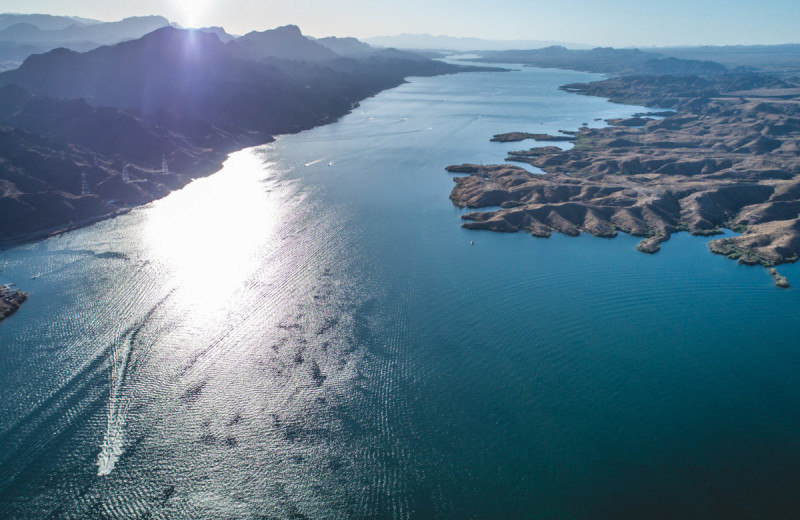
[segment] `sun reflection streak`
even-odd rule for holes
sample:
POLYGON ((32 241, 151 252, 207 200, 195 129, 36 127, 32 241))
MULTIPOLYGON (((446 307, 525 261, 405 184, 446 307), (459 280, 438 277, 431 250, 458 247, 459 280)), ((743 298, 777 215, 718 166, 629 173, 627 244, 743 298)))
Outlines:
POLYGON ((255 151, 231 155, 220 172, 208 178, 197 180, 185 188, 156 203, 144 229, 144 236, 151 261, 165 270, 164 277, 175 283, 179 297, 194 308, 213 310, 230 298, 259 264, 259 253, 266 242, 275 232, 281 213, 281 204, 271 196, 264 184, 265 168, 269 168, 255 151))

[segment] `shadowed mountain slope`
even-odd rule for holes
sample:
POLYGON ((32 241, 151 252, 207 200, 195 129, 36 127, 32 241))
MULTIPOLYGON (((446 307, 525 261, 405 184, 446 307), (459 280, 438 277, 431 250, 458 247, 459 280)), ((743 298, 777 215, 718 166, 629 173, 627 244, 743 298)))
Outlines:
POLYGON ((217 33, 164 27, 137 39, 80 53, 62 48, 28 58, 18 69, 0 74, 0 125, 5 137, 0 174, 4 187, 6 214, 19 213, 19 218, 10 218, 0 225, 0 242, 28 233, 41 233, 114 214, 130 206, 158 198, 190 182, 193 177, 217 172, 227 153, 237 149, 271 141, 274 134, 295 132, 333 121, 350 111, 360 100, 402 83, 406 76, 450 73, 468 70, 408 53, 379 51, 360 59, 344 58, 305 37, 292 26, 243 39, 252 46, 243 50, 238 39, 223 44, 217 33), (81 194, 80 174, 86 172, 92 193, 81 194), (161 172, 162 157, 168 161, 169 172, 161 172), (125 164, 130 177, 125 183, 121 170, 125 164), (327 57, 321 61, 303 59, 310 55, 327 57), (287 41, 306 42, 295 46, 287 41))

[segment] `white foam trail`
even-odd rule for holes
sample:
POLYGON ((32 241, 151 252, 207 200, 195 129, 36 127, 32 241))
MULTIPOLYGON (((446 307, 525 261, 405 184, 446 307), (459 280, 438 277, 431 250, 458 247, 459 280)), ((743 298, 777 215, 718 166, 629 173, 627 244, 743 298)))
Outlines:
POLYGON ((324 158, 321 158, 316 160, 303 164, 307 167, 321 162, 324 161, 324 158))
MULTIPOLYGON (((127 352, 121 354, 118 340, 112 344, 111 352, 110 397, 107 422, 107 428, 97 462, 99 476, 105 476, 110 474, 123 452, 123 430, 130 402, 129 398, 120 400, 121 390, 129 357, 127 352)), ((128 349, 132 348, 128 340, 128 349)))
POLYGON ((110 413, 109 420, 109 425, 97 460, 98 472, 98 476, 108 476, 113 470, 116 463, 124 451, 123 448, 124 439, 123 430, 125 422, 125 417, 118 414, 113 418, 110 413))
POLYGON ((123 452, 124 440, 124 428, 131 402, 131 395, 124 395, 123 389, 130 362, 133 346, 130 332, 123 340, 114 341, 111 347, 110 396, 108 411, 107 427, 97 462, 98 468, 98 476, 105 476, 111 473, 123 452), (124 347, 119 347, 122 342, 124 347))
POLYGON ((145 326, 150 323, 150 318, 158 308, 174 291, 174 289, 158 303, 137 323, 130 329, 123 333, 112 343, 110 351, 110 394, 106 432, 97 458, 98 476, 105 476, 110 474, 124 451, 124 429, 127 421, 129 410, 135 394, 135 386, 130 384, 131 374, 135 373, 138 365, 151 349, 153 344, 142 331, 145 326))

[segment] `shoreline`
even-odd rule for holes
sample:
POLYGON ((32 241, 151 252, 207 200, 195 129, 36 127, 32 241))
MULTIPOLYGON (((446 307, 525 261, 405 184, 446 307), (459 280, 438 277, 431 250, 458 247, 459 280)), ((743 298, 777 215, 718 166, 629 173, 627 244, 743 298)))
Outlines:
POLYGON ((148 204, 147 202, 137 206, 122 208, 113 212, 88 218, 63 226, 57 226, 42 230, 11 237, 0 239, 0 251, 4 251, 11 248, 23 245, 30 244, 53 237, 59 236, 68 232, 83 228, 104 220, 112 219, 125 214, 141 206, 148 204))
POLYGON ((0 285, 0 322, 14 314, 28 298, 28 293, 22 291, 18 289, 11 289, 11 284, 6 285, 0 285))
MULTIPOLYGON (((91 201, 88 208, 102 208, 102 212, 40 229, 0 237, 0 250, 5 250, 45 240, 110 219, 124 215, 137 208, 165 197, 172 193, 185 187, 195 179, 208 177, 222 170, 224 164, 232 154, 248 148, 260 146, 274 142, 277 136, 293 134, 334 123, 355 110, 364 101, 408 82, 408 78, 418 75, 410 75, 350 103, 343 112, 336 114, 326 114, 313 124, 300 123, 287 131, 273 134, 250 131, 244 131, 238 134, 230 134, 215 146, 205 148, 187 138, 183 146, 169 151, 169 157, 176 157, 183 160, 186 166, 177 168, 181 172, 169 171, 165 167, 163 171, 126 161, 121 163, 118 157, 104 157, 97 153, 51 142, 44 143, 51 148, 39 147, 39 151, 44 150, 52 156, 59 154, 63 163, 66 153, 71 165, 82 170, 92 168, 105 174, 104 182, 112 185, 102 193, 78 196, 68 193, 54 193, 68 201, 82 202, 91 201), (127 166, 132 180, 122 182, 122 165, 127 166)), ((19 291, 10 291, 8 313, 0 306, 0 321, 16 312, 27 299, 29 294, 19 291)), ((490 67, 467 66, 461 70, 448 70, 434 75, 448 75, 469 72, 496 71, 490 67)), ((14 137, 20 135, 27 139, 33 135, 14 129, 7 129, 14 137)), ((0 298, 5 298, 7 293, 0 293, 0 298)), ((426 77, 425 73, 419 73, 419 77, 426 77)))
MULTIPOLYGON (((40 136, 10 127, 0 127, 0 133, 5 131, 24 146, 35 142, 38 153, 59 162, 64 171, 88 171, 92 190, 92 195, 77 195, 71 192, 57 191, 31 194, 21 193, 15 196, 32 198, 51 194, 70 205, 81 206, 82 218, 74 218, 36 229, 13 233, 0 231, 0 250, 38 241, 124 214, 132 209, 160 199, 189 184, 192 180, 210 176, 221 170, 231 154, 247 148, 268 144, 275 141, 276 136, 290 135, 334 123, 358 108, 362 102, 408 82, 409 78, 431 76, 423 70, 371 91, 362 97, 353 101, 341 111, 320 115, 316 122, 301 122, 276 133, 268 133, 240 128, 238 133, 216 130, 219 140, 210 144, 197 143, 185 135, 178 139, 178 146, 156 153, 148 154, 150 164, 143 164, 144 160, 125 160, 118 154, 105 156, 91 150, 55 141, 32 140, 40 136), (162 155, 169 164, 169 172, 163 173, 155 162, 156 157, 161 164, 162 155), (127 166, 131 180, 127 183, 121 180, 123 165, 127 166)), ((60 218, 38 209, 49 205, 45 201, 26 200, 22 203, 29 215, 21 215, 21 219, 31 218, 41 221, 56 221, 60 218)), ((507 70, 494 67, 467 65, 458 65, 459 69, 438 71, 432 75, 451 75, 472 72, 498 72, 507 70)))

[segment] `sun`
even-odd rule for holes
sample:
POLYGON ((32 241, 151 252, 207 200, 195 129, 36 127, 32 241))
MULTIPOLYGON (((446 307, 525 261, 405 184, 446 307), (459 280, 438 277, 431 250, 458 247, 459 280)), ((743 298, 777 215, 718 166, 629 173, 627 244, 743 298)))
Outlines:
POLYGON ((201 22, 211 0, 173 0, 178 10, 181 14, 183 24, 188 27, 195 27, 201 22))

